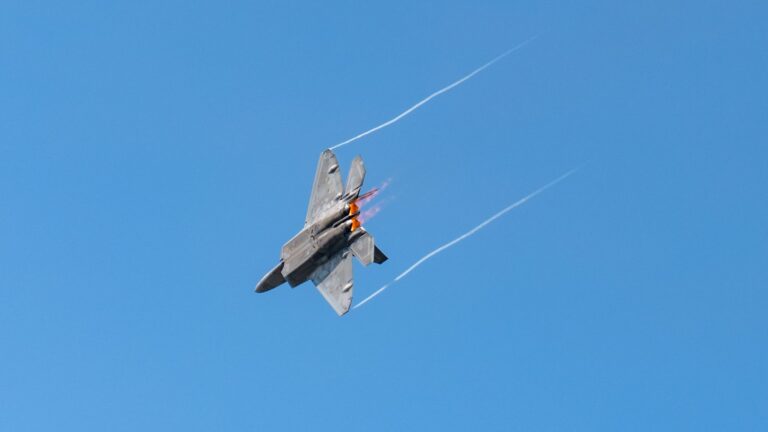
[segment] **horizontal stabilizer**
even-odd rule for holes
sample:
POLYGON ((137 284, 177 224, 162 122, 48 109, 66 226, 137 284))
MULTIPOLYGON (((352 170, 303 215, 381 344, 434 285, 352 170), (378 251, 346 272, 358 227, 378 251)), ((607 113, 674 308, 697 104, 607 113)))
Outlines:
POLYGON ((362 228, 357 228, 363 233, 350 244, 350 248, 352 252, 359 260, 365 267, 374 261, 375 249, 373 236, 362 228))

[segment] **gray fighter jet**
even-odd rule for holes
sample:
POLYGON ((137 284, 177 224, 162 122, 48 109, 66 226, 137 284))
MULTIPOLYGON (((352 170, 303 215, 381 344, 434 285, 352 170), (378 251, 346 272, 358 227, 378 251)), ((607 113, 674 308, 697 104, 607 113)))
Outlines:
POLYGON ((282 247, 279 263, 258 282, 254 290, 259 293, 268 291, 287 281, 292 288, 311 279, 319 291, 340 317, 350 309, 353 291, 352 254, 365 266, 373 262, 380 264, 388 259, 374 243, 374 239, 358 222, 359 209, 356 203, 365 177, 365 169, 361 157, 357 156, 352 162, 347 179, 346 188, 342 191, 342 182, 337 159, 331 150, 325 150, 321 155, 318 163, 305 222, 304 228, 282 247))

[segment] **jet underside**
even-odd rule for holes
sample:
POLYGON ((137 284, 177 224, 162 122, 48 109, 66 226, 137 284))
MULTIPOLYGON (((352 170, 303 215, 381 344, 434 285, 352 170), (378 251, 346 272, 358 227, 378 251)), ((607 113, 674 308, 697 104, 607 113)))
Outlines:
POLYGON ((351 305, 353 289, 352 255, 356 256, 364 265, 383 262, 388 258, 375 246, 373 237, 358 223, 359 210, 356 203, 365 175, 365 170, 362 160, 359 156, 353 160, 347 179, 346 189, 342 191, 341 177, 335 155, 329 150, 325 150, 320 156, 306 217, 304 228, 283 246, 279 263, 256 286, 256 292, 264 292, 272 289, 287 281, 292 288, 311 279, 323 296, 339 315, 346 313, 351 305))

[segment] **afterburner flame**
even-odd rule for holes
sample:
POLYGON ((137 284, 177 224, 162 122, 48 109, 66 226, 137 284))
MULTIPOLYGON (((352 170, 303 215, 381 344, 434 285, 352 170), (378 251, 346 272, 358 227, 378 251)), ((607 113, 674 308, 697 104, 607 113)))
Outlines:
MULTIPOLYGON (((354 202, 352 202, 349 206, 349 215, 354 215, 358 213, 359 209, 358 205, 354 202)), ((360 227, 361 223, 357 220, 357 216, 353 216, 351 220, 352 220, 351 231, 355 231, 356 229, 360 227)))

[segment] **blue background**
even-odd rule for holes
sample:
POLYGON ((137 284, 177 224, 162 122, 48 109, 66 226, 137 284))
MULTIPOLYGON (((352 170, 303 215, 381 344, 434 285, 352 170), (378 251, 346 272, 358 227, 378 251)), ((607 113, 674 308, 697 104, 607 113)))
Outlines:
POLYGON ((768 38, 765 2, 411 2, 67 2, 5 1, 0 8, 0 430, 79 430, 764 430, 768 427, 768 250, 768 150, 768 38), (254 295, 254 283, 277 262, 280 246, 302 226, 317 157, 323 149, 381 123, 512 46, 538 33, 539 39, 391 127, 337 151, 343 171, 358 152, 366 159, 369 187, 392 177, 385 210, 366 224, 390 259, 384 266, 356 267, 356 300, 364 298, 428 252, 569 169, 587 163, 577 174, 428 262, 368 304, 339 319, 310 284, 254 295))

